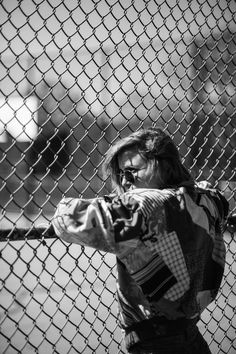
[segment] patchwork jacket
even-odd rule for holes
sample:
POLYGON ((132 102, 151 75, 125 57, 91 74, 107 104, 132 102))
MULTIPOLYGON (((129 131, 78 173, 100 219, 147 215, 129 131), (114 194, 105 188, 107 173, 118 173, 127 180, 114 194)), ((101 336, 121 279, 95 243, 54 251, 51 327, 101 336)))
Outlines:
POLYGON ((224 229, 228 212, 228 204, 226 200, 217 190, 210 188, 209 184, 205 182, 187 184, 175 189, 135 189, 115 197, 100 197, 93 199, 64 198, 59 204, 52 222, 56 234, 66 242, 79 244, 115 254, 117 258, 117 291, 121 326, 125 329, 141 321, 157 316, 164 316, 168 319, 187 318, 197 318, 210 302, 214 300, 220 287, 224 269, 225 259, 225 248, 223 238, 224 229))

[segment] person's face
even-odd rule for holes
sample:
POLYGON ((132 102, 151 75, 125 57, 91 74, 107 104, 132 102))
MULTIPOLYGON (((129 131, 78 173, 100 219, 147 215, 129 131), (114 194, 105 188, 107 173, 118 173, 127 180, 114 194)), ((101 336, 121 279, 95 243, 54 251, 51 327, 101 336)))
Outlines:
POLYGON ((160 182, 157 164, 153 164, 142 157, 136 148, 132 148, 122 153, 118 156, 118 161, 120 173, 120 184, 125 191, 136 188, 160 188, 160 182))

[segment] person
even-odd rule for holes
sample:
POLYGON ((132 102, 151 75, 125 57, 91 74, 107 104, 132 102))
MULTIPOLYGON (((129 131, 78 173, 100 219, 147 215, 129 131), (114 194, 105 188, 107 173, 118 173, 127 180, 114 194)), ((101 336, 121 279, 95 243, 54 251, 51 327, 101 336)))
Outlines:
POLYGON ((150 353, 198 354, 210 353, 210 349, 197 327, 200 316, 207 305, 215 299, 221 283, 225 261, 225 250, 223 235, 228 213, 228 203, 221 193, 214 189, 206 182, 196 182, 181 161, 178 150, 171 137, 160 128, 146 128, 133 133, 117 142, 108 150, 104 163, 105 176, 111 178, 114 194, 91 199, 73 198, 64 198, 59 204, 52 221, 55 233, 66 242, 79 244, 115 254, 117 261, 117 294, 120 324, 122 329, 128 353, 150 353))

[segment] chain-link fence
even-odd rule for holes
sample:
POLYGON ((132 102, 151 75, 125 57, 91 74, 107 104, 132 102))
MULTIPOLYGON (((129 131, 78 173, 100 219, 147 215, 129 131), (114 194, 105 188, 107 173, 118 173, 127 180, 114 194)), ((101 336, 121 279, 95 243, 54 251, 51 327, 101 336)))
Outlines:
MULTIPOLYGON (((117 139, 141 127, 161 125, 172 135, 186 164, 198 180, 207 179, 224 192, 230 203, 231 213, 235 213, 236 157, 236 91, 236 1, 217 0, 86 0, 82 1, 56 0, 0 0, 1 39, 0 44, 0 200, 1 208, 0 225, 1 245, 0 271, 1 277, 0 310, 0 352, 9 354, 18 353, 125 353, 116 317, 115 276, 115 260, 113 256, 74 245, 67 245, 56 238, 49 227, 52 215, 58 202, 64 195, 89 197, 110 193, 110 184, 102 179, 100 169, 107 148, 117 139)), ((224 278, 218 299, 204 312, 199 326, 214 353, 236 353, 235 335, 236 327, 235 305, 236 301, 235 263, 236 245, 232 227, 225 235, 227 258, 224 278)))

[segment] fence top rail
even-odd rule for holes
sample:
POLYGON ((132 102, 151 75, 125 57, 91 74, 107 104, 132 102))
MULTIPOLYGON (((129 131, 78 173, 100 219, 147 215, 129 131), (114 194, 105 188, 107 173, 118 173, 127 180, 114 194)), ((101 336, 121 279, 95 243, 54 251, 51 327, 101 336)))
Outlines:
MULTIPOLYGON (((41 240, 44 242, 44 239, 57 238, 57 237, 54 230, 52 226, 47 227, 49 228, 16 228, 0 230, 0 242, 13 241, 28 240, 32 240, 36 239, 41 240)), ((236 231, 236 214, 234 214, 229 217, 227 222, 226 229, 229 233, 234 234, 236 231)))
POLYGON ((16 228, 0 230, 0 242, 13 241, 28 240, 32 240, 36 239, 44 241, 44 239, 55 238, 57 237, 52 226, 51 226, 47 228, 16 228))

